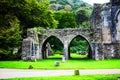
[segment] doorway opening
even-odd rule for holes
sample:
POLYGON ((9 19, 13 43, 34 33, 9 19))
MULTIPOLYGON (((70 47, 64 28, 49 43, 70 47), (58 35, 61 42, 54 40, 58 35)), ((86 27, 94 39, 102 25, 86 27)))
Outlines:
POLYGON ((76 35, 78 36, 73 37, 68 47, 68 54, 70 59, 85 59, 92 58, 92 49, 90 44, 88 40, 88 39, 81 35, 76 35))
POLYGON ((43 44, 42 47, 42 53, 43 59, 62 59, 63 55, 64 57, 63 48, 63 43, 62 42, 58 37, 54 36, 51 36, 47 38, 46 39, 43 44))

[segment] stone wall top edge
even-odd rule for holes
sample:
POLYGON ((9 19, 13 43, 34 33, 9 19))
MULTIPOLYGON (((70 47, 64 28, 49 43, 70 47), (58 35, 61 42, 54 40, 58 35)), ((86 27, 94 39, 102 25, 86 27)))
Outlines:
POLYGON ((42 29, 39 31, 57 31, 60 30, 58 31, 67 30, 92 30, 89 28, 84 29, 76 28, 69 28, 67 29, 42 29))

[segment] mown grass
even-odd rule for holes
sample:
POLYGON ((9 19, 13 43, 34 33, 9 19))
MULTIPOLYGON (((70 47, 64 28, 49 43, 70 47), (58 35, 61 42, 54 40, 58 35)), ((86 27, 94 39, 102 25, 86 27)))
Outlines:
POLYGON ((55 58, 55 56, 53 60, 53 58, 51 59, 52 58, 41 60, 39 60, 35 62, 23 61, 19 60, 21 61, 0 61, 0 68, 8 68, 23 69, 28 69, 28 68, 31 64, 33 67, 33 69, 45 69, 43 70, 48 69, 113 69, 120 68, 120 66, 118 66, 120 63, 120 59, 115 59, 99 60, 97 61, 89 59, 83 59, 79 58, 81 59, 78 58, 70 60, 68 60, 64 63, 63 64, 61 58, 55 58), (60 62, 60 66, 56 67, 55 68, 54 64, 57 60, 58 61, 60 62))
POLYGON ((115 75, 87 75, 73 76, 66 76, 52 77, 41 77, 27 78, 18 78, 8 79, 4 79, 7 80, 118 80, 118 77, 120 77, 120 74, 115 74, 117 75, 113 74, 115 75))
MULTIPOLYGON (((77 59, 83 59, 87 58, 87 54, 85 55, 81 55, 74 53, 72 53, 71 56, 72 58, 77 59)), ((56 54, 52 56, 47 57, 50 59, 58 59, 56 58, 61 59, 62 59, 63 55, 57 54, 56 54)))

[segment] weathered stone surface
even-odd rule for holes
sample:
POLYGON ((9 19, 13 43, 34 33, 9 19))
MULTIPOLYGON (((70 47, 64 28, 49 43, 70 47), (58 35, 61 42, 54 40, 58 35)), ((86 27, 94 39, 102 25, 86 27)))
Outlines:
POLYGON ((94 46, 94 50, 95 52, 94 57, 96 57, 95 59, 99 58, 99 60, 101 55, 101 59, 104 58, 112 58, 119 57, 120 59, 119 51, 119 47, 118 47, 120 44, 120 35, 119 31, 120 25, 119 19, 120 21, 119 14, 120 16, 119 11, 119 7, 120 5, 118 5, 120 2, 119 0, 111 0, 111 2, 100 5, 101 4, 96 4, 94 5, 94 9, 92 15, 91 28, 92 28, 94 32, 96 32, 96 35, 94 33, 93 38, 97 39, 96 38, 100 39, 100 38, 102 39, 101 42, 97 42, 96 44, 96 40, 93 45, 94 46), (98 28, 102 31, 100 33, 95 31, 97 30, 95 29, 98 28), (97 35, 102 36, 100 37, 95 37, 97 35), (99 34, 103 33, 102 34, 102 35, 99 34), (100 14, 102 15, 99 15, 100 14), (98 43, 100 44, 97 44, 98 43))
POLYGON ((115 17, 116 25, 117 32, 116 37, 116 39, 119 43, 120 41, 120 9, 118 9, 118 10, 115 17))
POLYGON ((110 1, 113 6, 116 5, 120 5, 120 1, 118 0, 110 0, 110 1))
POLYGON ((62 57, 62 61, 64 64, 65 60, 65 57, 62 57))
POLYGON ((55 67, 60 66, 60 62, 57 61, 54 63, 54 66, 57 66, 55 67))
POLYGON ((40 58, 39 54, 40 56, 39 51, 39 44, 38 35, 37 35, 35 30, 32 30, 28 29, 27 34, 27 38, 25 39, 23 39, 22 46, 22 55, 21 56, 22 60, 26 60, 37 61, 35 60, 40 58))

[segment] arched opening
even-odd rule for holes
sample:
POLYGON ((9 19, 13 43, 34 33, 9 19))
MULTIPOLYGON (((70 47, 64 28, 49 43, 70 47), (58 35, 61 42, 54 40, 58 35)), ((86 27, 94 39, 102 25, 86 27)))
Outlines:
POLYGON ((81 35, 78 35, 74 37, 73 36, 72 40, 71 40, 69 45, 68 46, 68 53, 70 60, 71 58, 74 59, 85 59, 92 58, 92 48, 89 41, 88 40, 88 39, 81 35))
POLYGON ((64 54, 63 51, 63 44, 61 40, 55 36, 49 36, 51 37, 47 37, 44 42, 42 46, 42 55, 43 59, 49 58, 54 59, 55 59, 58 58, 56 59, 62 58, 63 54, 64 54))

